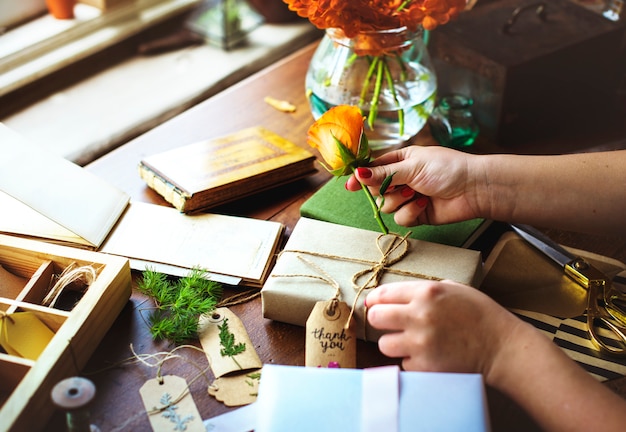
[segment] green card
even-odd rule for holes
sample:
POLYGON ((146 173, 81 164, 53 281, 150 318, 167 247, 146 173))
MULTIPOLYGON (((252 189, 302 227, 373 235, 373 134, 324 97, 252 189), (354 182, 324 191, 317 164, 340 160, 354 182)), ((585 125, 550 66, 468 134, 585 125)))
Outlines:
MULTIPOLYGON (((301 216, 348 226, 375 231, 381 231, 373 216, 371 206, 363 192, 348 192, 344 186, 348 176, 340 177, 334 177, 302 205, 300 211, 301 216)), ((484 229, 488 225, 485 219, 475 219, 462 222, 436 226, 432 225, 424 225, 408 228, 397 225, 393 219, 393 214, 383 214, 382 218, 390 231, 402 235, 410 231, 412 238, 453 246, 462 247, 468 247, 484 229)))

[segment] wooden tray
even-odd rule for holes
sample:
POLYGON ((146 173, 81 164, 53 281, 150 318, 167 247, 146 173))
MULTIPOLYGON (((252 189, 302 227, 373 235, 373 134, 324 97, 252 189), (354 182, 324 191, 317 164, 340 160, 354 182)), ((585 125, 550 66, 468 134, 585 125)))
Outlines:
POLYGON ((131 290, 131 274, 128 260, 120 257, 4 235, 0 235, 0 265, 9 272, 30 280, 20 292, 10 292, 0 286, 0 310, 9 313, 30 310, 56 334, 36 361, 13 356, 0 351, 0 430, 22 430, 35 431, 43 428, 55 409, 50 397, 51 388, 64 378, 78 375, 111 325, 130 298, 131 290), (52 278, 74 263, 80 266, 91 265, 98 270, 97 276, 69 311, 41 306, 42 301, 50 288, 52 278))

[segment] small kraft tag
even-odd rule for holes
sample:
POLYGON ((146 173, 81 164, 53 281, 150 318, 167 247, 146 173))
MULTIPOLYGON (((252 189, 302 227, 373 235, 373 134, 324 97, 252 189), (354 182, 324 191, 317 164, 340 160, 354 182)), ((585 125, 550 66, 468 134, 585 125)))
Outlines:
POLYGON ((233 372, 261 368, 262 364, 242 322, 234 313, 227 308, 217 308, 212 313, 203 315, 199 319, 198 333, 201 345, 207 357, 214 375, 217 378, 233 372))
POLYGON ((184 378, 172 374, 161 377, 149 380, 140 388, 140 394, 150 421, 151 426, 154 431, 167 431, 206 432, 203 422, 184 378))
POLYGON ((329 367, 356 368, 356 335, 353 327, 348 321, 350 317, 350 308, 346 303, 334 299, 317 302, 307 320, 306 327, 305 365, 313 367, 329 367))
POLYGON ((261 368, 243 373, 221 377, 212 382, 208 389, 208 393, 227 406, 240 406, 252 403, 257 400, 258 390, 261 374, 261 368))
POLYGON ((8 354, 15 356, 32 360, 36 360, 52 339, 55 333, 32 312, 19 312, 8 314, 2 312, 0 315, 0 344, 8 354))

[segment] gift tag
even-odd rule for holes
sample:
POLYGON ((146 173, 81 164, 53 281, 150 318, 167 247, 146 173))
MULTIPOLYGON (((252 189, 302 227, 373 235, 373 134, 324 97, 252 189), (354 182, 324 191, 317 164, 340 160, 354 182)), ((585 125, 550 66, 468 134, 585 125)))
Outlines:
POLYGON ((169 431, 206 432, 203 422, 184 378, 172 375, 167 375, 162 377, 149 380, 140 388, 140 393, 153 430, 158 431, 169 431))
POLYGON ((229 373, 261 368, 262 364, 258 356, 243 324, 239 318, 227 308, 218 308, 211 313, 201 316, 199 320, 198 333, 201 345, 207 357, 214 375, 217 378, 229 373))
POLYGON ((306 323, 305 365, 315 367, 331 367, 356 368, 356 335, 352 325, 347 325, 350 314, 350 308, 346 303, 333 299, 326 301, 321 301, 316 303, 306 323))
POLYGON ((34 360, 36 360, 43 351, 54 336, 54 332, 47 327, 33 312, 17 312, 10 314, 4 314, 0 315, 0 344, 8 354, 18 357, 34 360))
POLYGON ((221 377, 215 380, 208 388, 208 393, 219 401, 228 406, 238 406, 250 404, 256 400, 258 392, 258 387, 261 375, 261 368, 244 373, 221 377))

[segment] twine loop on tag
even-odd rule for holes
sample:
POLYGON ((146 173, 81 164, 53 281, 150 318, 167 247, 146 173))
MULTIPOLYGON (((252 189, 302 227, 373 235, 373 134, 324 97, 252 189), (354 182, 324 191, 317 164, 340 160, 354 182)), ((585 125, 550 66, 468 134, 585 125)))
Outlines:
POLYGON ((197 368, 199 372, 187 385, 183 390, 166 405, 156 408, 148 412, 148 416, 163 411, 169 407, 175 405, 183 399, 190 391, 190 387, 198 378, 203 377, 210 383, 206 374, 210 366, 204 368, 187 358, 175 353, 178 349, 188 348, 203 352, 201 349, 192 345, 181 345, 168 352, 160 352, 152 354, 137 354, 132 344, 129 346, 133 356, 129 361, 136 361, 150 367, 157 367, 156 379, 159 384, 163 384, 164 380, 162 373, 162 368, 164 363, 169 360, 176 359, 181 359, 187 362, 197 368))

